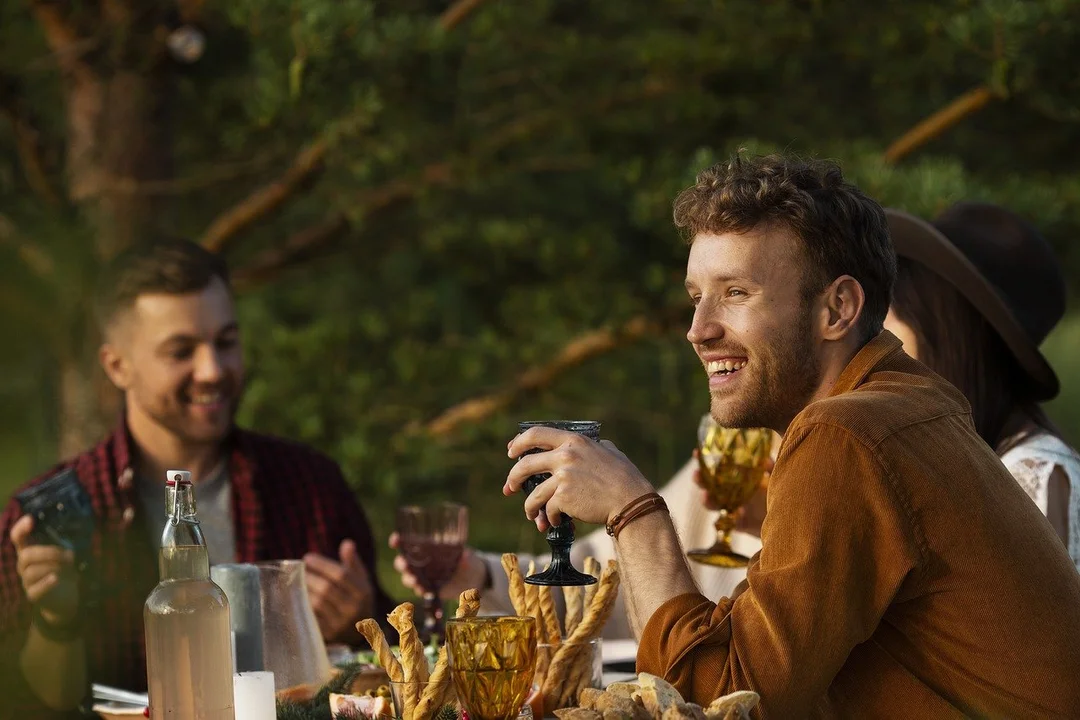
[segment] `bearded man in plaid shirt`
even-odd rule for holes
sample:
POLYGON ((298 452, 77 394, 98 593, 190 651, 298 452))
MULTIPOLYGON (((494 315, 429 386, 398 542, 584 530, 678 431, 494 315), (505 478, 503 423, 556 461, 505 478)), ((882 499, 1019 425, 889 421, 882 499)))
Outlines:
POLYGON ((50 470, 31 486, 65 468, 73 468, 93 507, 96 522, 88 572, 76 572, 71 551, 32 540, 34 520, 12 498, 0 519, 0 717, 69 717, 77 713, 91 681, 133 690, 146 690, 146 675, 142 612, 145 598, 157 583, 157 545, 164 522, 164 479, 167 468, 191 470, 211 563, 304 558, 309 597, 325 639, 353 641, 357 619, 385 616, 393 604, 374 577, 375 547, 367 520, 335 462, 305 446, 241 430, 233 424, 244 381, 240 336, 227 269, 221 258, 190 242, 169 240, 138 246, 119 256, 102 280, 97 310, 105 339, 99 353, 103 369, 124 397, 122 416, 115 431, 98 445, 50 470))

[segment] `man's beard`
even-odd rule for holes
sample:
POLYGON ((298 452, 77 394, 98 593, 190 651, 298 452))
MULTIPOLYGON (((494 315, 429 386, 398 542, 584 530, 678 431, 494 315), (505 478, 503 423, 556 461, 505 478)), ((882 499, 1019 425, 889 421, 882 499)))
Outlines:
POLYGON ((206 445, 223 441, 231 431, 242 395, 242 386, 238 389, 235 383, 230 382, 220 389, 226 404, 220 426, 212 427, 198 421, 188 413, 190 398, 193 390, 185 392, 187 399, 175 399, 176 405, 162 405, 155 408, 148 408, 145 412, 156 423, 188 445, 206 445))
POLYGON ((711 416, 722 427, 743 428, 764 427, 780 431, 807 405, 819 386, 822 373, 820 360, 814 350, 811 314, 808 307, 799 317, 797 322, 788 326, 789 331, 778 335, 766 353, 757 352, 753 360, 741 373, 752 368, 754 373, 744 379, 744 386, 734 398, 721 393, 711 393, 711 416))

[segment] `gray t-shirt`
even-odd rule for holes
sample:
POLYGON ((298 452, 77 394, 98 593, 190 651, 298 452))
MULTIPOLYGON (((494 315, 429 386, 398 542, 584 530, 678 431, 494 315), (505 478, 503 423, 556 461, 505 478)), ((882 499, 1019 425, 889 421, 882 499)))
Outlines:
MULTIPOLYGON (((227 462, 223 461, 207 477, 194 486, 197 514, 207 547, 210 565, 235 562, 236 547, 231 502, 231 483, 227 470, 227 462)), ((162 481, 139 477, 137 481, 137 493, 147 520, 146 525, 153 547, 159 547, 165 519, 165 487, 162 481)))

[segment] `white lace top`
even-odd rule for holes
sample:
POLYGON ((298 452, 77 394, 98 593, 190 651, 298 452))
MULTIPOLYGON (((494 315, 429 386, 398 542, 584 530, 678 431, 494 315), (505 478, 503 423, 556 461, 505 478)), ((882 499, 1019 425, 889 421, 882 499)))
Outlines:
POLYGON ((1067 513, 1069 553, 1080 570, 1080 454, 1055 435, 1040 433, 1031 436, 1006 452, 1000 459, 1025 491, 1036 503, 1045 516, 1048 512, 1048 495, 1050 477, 1055 467, 1060 465, 1068 480, 1070 488, 1067 513))

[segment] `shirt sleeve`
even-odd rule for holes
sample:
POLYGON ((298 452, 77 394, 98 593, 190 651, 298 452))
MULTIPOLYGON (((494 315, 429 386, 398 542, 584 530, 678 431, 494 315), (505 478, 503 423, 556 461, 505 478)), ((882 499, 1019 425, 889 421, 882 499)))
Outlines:
POLYGON ((12 720, 31 717, 46 720, 75 717, 75 712, 52 711, 44 705, 31 689, 24 678, 20 663, 22 649, 25 644, 30 625, 30 608, 17 571, 15 549, 10 539, 11 528, 23 514, 17 500, 11 499, 0 517, 0 698, 0 720, 12 720))
POLYGON ((13 635, 24 636, 29 624, 29 609, 17 570, 16 552, 10 538, 11 529, 22 513, 17 501, 11 498, 0 517, 0 641, 5 641, 13 635))
POLYGON ((736 690, 754 690, 762 696, 762 717, 794 717, 803 715, 824 694, 852 649, 871 636, 908 575, 917 568, 920 557, 902 497, 876 453, 840 427, 819 424, 804 428, 793 428, 774 470, 762 532, 762 550, 748 572, 746 585, 735 601, 725 597, 715 603, 696 593, 670 599, 650 618, 642 634, 637 669, 667 678, 688 698, 702 704, 736 690))

